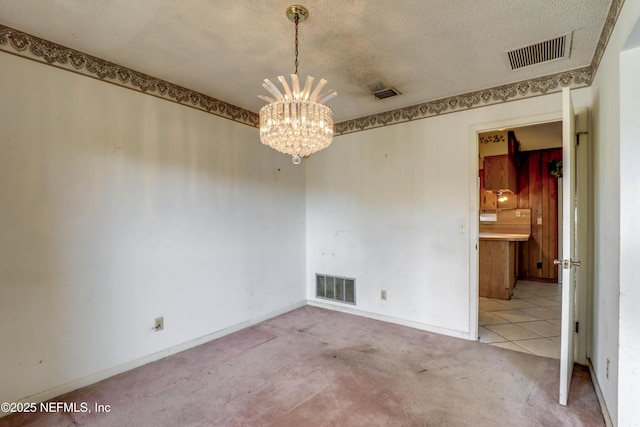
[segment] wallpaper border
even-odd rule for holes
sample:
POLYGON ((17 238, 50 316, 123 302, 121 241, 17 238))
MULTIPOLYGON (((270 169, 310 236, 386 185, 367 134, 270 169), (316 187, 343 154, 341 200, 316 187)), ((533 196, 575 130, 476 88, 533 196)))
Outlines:
POLYGON ((441 99, 337 123, 334 126, 334 134, 339 135, 441 115, 484 106, 542 95, 561 91, 562 87, 568 86, 573 88, 590 86, 595 75, 625 0, 612 0, 591 64, 586 67, 529 80, 441 99))
MULTIPOLYGON (((259 127, 259 115, 255 113, 192 90, 46 40, 31 35, 0 24, 0 50, 63 69, 81 74, 204 111, 222 117, 254 127, 259 127)), ((334 135, 341 135, 475 108, 557 92, 564 87, 581 87, 590 86, 625 0, 613 0, 590 66, 569 71, 427 102, 340 122, 334 125, 334 135)))
POLYGON ((523 99, 560 91, 564 87, 582 87, 591 85, 591 67, 585 67, 579 69, 515 83, 432 101, 363 117, 334 124, 334 134, 339 135, 420 119, 491 105, 519 99, 523 99))
POLYGON ((255 127, 259 125, 259 115, 252 112, 189 89, 84 53, 31 35, 5 26, 0 25, 0 50, 38 61, 42 61, 46 64, 91 77, 198 109, 212 114, 255 127))

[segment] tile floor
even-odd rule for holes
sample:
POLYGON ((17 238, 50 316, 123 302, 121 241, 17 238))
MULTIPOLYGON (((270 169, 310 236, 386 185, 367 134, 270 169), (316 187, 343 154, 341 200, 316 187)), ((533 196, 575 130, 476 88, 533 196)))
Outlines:
POLYGON ((561 296, 561 284, 545 283, 529 281, 518 281, 514 289, 514 293, 511 300, 502 300, 480 297, 479 306, 479 342, 517 351, 558 359, 560 354, 561 296))

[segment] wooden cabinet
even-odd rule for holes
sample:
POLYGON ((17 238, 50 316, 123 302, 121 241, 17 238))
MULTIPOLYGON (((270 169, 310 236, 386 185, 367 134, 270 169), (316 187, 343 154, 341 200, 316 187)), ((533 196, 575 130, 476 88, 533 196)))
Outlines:
POLYGON ((517 194, 517 173, 514 160, 507 154, 504 155, 488 156, 484 158, 484 185, 486 190, 491 190, 496 191, 507 190, 517 194))
POLYGON ((519 144, 513 131, 508 131, 508 150, 507 154, 494 156, 488 156, 484 157, 484 187, 486 190, 501 191, 507 190, 517 195, 517 154, 519 150, 519 144))
POLYGON ((516 282, 517 272, 516 258, 517 246, 528 242, 531 235, 531 209, 526 209, 498 210, 496 222, 480 222, 479 227, 479 295, 486 298, 510 299, 516 282))
POLYGON ((497 210, 497 195, 492 191, 482 190, 480 200, 480 210, 497 210))
POLYGON ((516 282, 515 265, 515 242, 503 240, 483 240, 481 239, 479 243, 479 296, 489 298, 493 298, 506 300, 510 299, 516 282))

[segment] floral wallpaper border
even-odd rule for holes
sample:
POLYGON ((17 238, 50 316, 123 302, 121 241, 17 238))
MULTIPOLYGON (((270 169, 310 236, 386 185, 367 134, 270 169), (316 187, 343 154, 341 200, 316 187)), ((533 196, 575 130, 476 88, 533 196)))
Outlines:
POLYGON ((259 116, 255 113, 183 87, 130 69, 119 65, 16 30, 0 24, 0 49, 12 53, 31 59, 41 60, 50 65, 92 77, 195 108, 242 123, 255 127, 259 125, 259 116))
POLYGON ((434 116, 479 107, 556 92, 567 86, 574 87, 590 86, 595 75, 618 17, 623 6, 625 0, 612 0, 591 64, 587 67, 488 89, 433 101, 338 123, 334 125, 334 135, 340 135, 434 116))
POLYGON ((338 123, 334 125, 334 134, 339 135, 387 125, 395 124, 478 107, 555 92, 566 86, 577 87, 589 86, 591 82, 591 70, 589 66, 581 69, 546 76, 539 78, 520 82, 433 101, 351 120, 338 123))
MULTIPOLYGON (((19 31, 0 24, 0 50, 46 63, 53 66, 75 72, 198 109, 238 122, 255 127, 259 127, 259 115, 255 113, 183 87, 130 69, 116 64, 19 31)), ((341 122, 334 124, 334 135, 340 135, 479 107, 556 92, 565 87, 582 87, 590 85, 598 67, 625 0, 613 0, 590 66, 556 74, 437 100, 341 122)))

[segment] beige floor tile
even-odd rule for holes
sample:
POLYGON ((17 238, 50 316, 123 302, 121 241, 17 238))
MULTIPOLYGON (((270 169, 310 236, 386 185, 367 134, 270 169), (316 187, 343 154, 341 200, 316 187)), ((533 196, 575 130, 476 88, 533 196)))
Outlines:
POLYGON ((561 305, 561 302, 559 302, 554 299, 545 297, 536 297, 534 298, 529 298, 525 300, 527 302, 533 304, 537 306, 544 307, 556 306, 561 305))
POLYGON ((538 320, 545 320, 556 319, 561 317, 561 310, 558 310, 554 307, 548 308, 550 307, 541 307, 539 308, 530 308, 522 309, 523 312, 531 316, 532 316, 538 320))
POLYGON ((541 339, 517 340, 512 342, 524 348, 532 353, 540 356, 554 358, 559 359, 560 355, 560 344, 553 341, 547 338, 539 338, 541 339))
POLYGON ((494 314, 495 313, 487 312, 480 312, 479 315, 479 325, 484 326, 484 325, 499 324, 504 324, 509 322, 505 319, 494 314))
POLYGON ((514 323, 532 321, 541 320, 541 319, 533 315, 525 313, 524 310, 535 310, 536 308, 531 309, 515 310, 505 310, 491 313, 495 315, 503 318, 509 322, 514 323))
POLYGON ((511 342, 507 341, 505 342, 491 343, 490 345, 497 347, 503 348, 507 349, 524 353, 533 354, 527 350, 511 342))
POLYGON ((522 299, 538 297, 538 295, 532 293, 525 290, 521 290, 516 287, 513 294, 512 299, 522 299))
POLYGON ((501 300, 486 298, 479 298, 479 323, 478 336, 480 342, 499 347, 545 357, 559 358, 561 323, 561 287, 557 284, 518 281, 511 300, 501 300))
POLYGON ((535 338, 542 338, 538 334, 520 326, 516 324, 504 324, 502 325, 487 325, 486 328, 491 331, 511 341, 532 339, 535 338))
POLYGON ((507 339, 481 326, 480 325, 478 332, 479 340, 481 343, 485 343, 506 342, 507 339))
POLYGON ((559 316, 561 316, 562 312, 562 305, 558 305, 556 306, 546 307, 553 311, 559 316))
POLYGON ((501 302, 503 301, 483 298, 479 300, 479 305, 480 309, 482 309, 486 311, 492 311, 507 310, 510 308, 501 302))
POLYGON ((541 297, 550 297, 561 296, 561 289, 559 288, 557 289, 535 289, 527 290, 527 292, 534 294, 541 297))
POLYGON ((517 299, 511 298, 513 299, 509 300, 502 301, 502 304, 506 306, 510 309, 533 308, 540 306, 534 303, 530 302, 530 299, 517 299))
POLYGON ((560 325, 553 324, 546 321, 536 321, 532 322, 516 323, 522 327, 536 333, 542 337, 553 337, 560 336, 561 332, 560 325))

